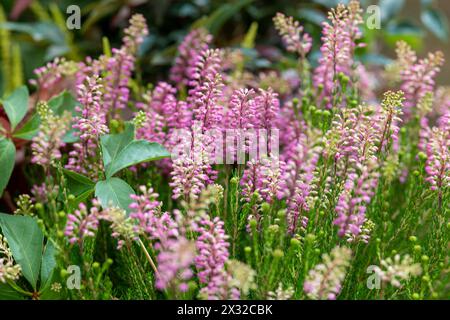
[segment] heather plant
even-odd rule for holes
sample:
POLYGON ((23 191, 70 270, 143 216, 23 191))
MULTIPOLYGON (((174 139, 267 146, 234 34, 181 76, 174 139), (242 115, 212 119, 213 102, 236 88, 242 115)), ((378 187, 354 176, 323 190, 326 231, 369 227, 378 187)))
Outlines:
MULTIPOLYGON (((37 70, 30 84, 32 96, 24 85, 0 102, 8 120, 0 128, 0 193, 8 186, 19 150, 25 164, 22 169, 30 190, 9 201, 11 212, 0 214, 0 298, 11 299, 355 299, 448 299, 450 172, 450 91, 436 85, 436 77, 445 60, 440 51, 421 59, 406 42, 398 42, 396 59, 384 70, 373 70, 358 59, 356 52, 364 47, 363 10, 357 0, 333 8, 323 24, 321 43, 314 43, 313 38, 297 20, 279 12, 272 21, 288 54, 297 60, 288 80, 275 63, 263 74, 251 73, 239 47, 215 48, 213 35, 203 28, 193 28, 181 43, 170 72, 159 83, 145 83, 140 72, 138 51, 149 31, 144 17, 138 13, 131 17, 120 47, 111 49, 105 40, 104 54, 75 62, 60 58, 37 70), (311 63, 311 47, 320 46, 319 65, 311 63), (388 81, 391 87, 380 94, 388 81)), ((248 30, 246 46, 254 46, 255 30, 248 30)))

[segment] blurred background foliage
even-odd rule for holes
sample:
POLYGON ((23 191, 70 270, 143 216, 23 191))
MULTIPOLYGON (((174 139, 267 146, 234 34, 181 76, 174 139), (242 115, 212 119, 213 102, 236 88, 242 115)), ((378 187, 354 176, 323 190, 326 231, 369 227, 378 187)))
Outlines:
MULTIPOLYGON (((282 12, 301 21, 305 28, 315 39, 315 44, 311 57, 313 65, 319 54, 321 23, 325 20, 328 9, 345 0, 242 0, 238 1, 208 0, 183 1, 179 0, 79 0, 75 2, 71 0, 2 0, 0 10, 0 55, 2 69, 0 83, 2 96, 34 76, 33 70, 58 56, 63 56, 79 62, 86 56, 98 56, 103 51, 104 37, 108 38, 111 46, 119 46, 123 29, 132 13, 137 12, 144 14, 148 21, 150 33, 140 50, 141 61, 140 68, 146 80, 151 81, 166 79, 167 71, 177 52, 177 46, 190 29, 197 27, 205 27, 213 34, 216 46, 240 48, 247 57, 247 69, 256 70, 274 66, 281 69, 295 63, 294 57, 282 57, 280 41, 273 28, 272 17, 278 12, 282 12), (74 3, 81 8, 81 30, 68 30, 66 26, 67 8, 74 3)), ((362 0, 363 8, 375 4, 381 6, 381 30, 365 30, 367 47, 358 52, 359 58, 375 65, 383 65, 390 61, 396 41, 404 39, 419 51, 443 50, 449 58, 450 52, 448 43, 450 0, 362 0)), ((439 82, 448 81, 449 70, 448 63, 439 82)))

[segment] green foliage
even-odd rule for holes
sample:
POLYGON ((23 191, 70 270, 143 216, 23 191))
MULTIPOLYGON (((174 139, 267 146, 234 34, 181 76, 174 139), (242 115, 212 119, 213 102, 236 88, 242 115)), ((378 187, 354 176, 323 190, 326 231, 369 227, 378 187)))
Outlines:
POLYGON ((28 111, 29 101, 29 94, 27 86, 22 86, 17 89, 9 96, 1 101, 10 122, 13 131, 17 126, 23 119, 28 111))
POLYGON ((44 236, 35 219, 25 216, 14 216, 6 214, 0 214, 0 226, 4 235, 7 239, 15 260, 21 267, 23 275, 31 285, 34 290, 36 290, 41 266, 44 236))
POLYGON ((11 141, 0 136, 0 169, 1 167, 0 176, 0 197, 3 193, 3 192, 7 185, 11 175, 14 167, 15 161, 16 150, 14 145, 11 141))
POLYGON ((129 212, 129 206, 132 201, 130 195, 135 193, 131 186, 121 179, 116 177, 112 177, 105 180, 97 182, 95 189, 95 195, 99 200, 101 204, 104 208, 111 207, 118 207, 123 209, 129 212))
POLYGON ((145 140, 134 140, 134 126, 130 123, 126 123, 124 132, 112 135, 105 135, 101 137, 101 142, 103 154, 103 160, 105 168, 105 174, 107 178, 109 178, 122 169, 144 162, 148 162, 170 157, 170 153, 162 146, 157 143, 149 142, 145 140))

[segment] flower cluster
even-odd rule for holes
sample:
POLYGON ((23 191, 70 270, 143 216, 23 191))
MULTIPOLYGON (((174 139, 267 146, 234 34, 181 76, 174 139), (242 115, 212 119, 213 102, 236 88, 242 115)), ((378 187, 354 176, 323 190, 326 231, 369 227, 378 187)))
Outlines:
POLYGON ((62 159, 60 149, 65 146, 63 139, 64 136, 68 130, 69 124, 71 120, 71 115, 67 113, 60 117, 54 115, 53 111, 44 103, 38 103, 37 110, 41 120, 40 130, 37 136, 34 137, 31 147, 33 155, 31 162, 36 163, 46 168, 50 167, 51 161, 62 159))
POLYGON ((359 45, 355 42, 360 39, 362 35, 359 29, 359 25, 363 22, 361 15, 361 9, 358 1, 352 0, 347 7, 340 3, 336 9, 332 9, 329 15, 330 22, 323 22, 323 34, 321 51, 322 55, 319 61, 319 65, 314 72, 314 85, 321 88, 319 93, 321 102, 329 108, 336 106, 335 99, 337 94, 338 84, 338 75, 342 74, 348 77, 354 76, 355 62, 353 56, 355 48, 359 45))
POLYGON ((83 239, 87 237, 93 237, 98 228, 100 217, 101 210, 99 209, 100 205, 97 201, 93 200, 93 205, 89 211, 87 207, 84 203, 80 203, 78 209, 72 213, 67 215, 67 222, 64 234, 68 239, 69 243, 73 244, 76 243, 81 244, 83 239))
POLYGON ((201 53, 206 51, 212 40, 212 36, 208 34, 205 29, 194 29, 185 37, 182 43, 178 48, 178 55, 172 68, 170 74, 170 80, 176 83, 188 86, 198 62, 200 58, 201 53))
POLYGON ((199 255, 195 257, 195 267, 199 270, 198 274, 199 282, 207 286, 202 288, 200 294, 208 299, 228 299, 230 296, 233 300, 239 298, 239 292, 236 288, 230 287, 230 276, 225 270, 225 265, 228 260, 229 255, 228 251, 229 243, 223 228, 224 224, 218 217, 212 220, 204 219, 200 221, 198 229, 199 235, 196 242, 196 245, 199 255))
POLYGON ((444 62, 443 53, 439 51, 435 53, 430 53, 427 58, 417 60, 416 54, 412 50, 405 42, 399 42, 397 49, 398 61, 400 68, 401 88, 405 93, 405 112, 408 117, 411 115, 411 108, 416 107, 420 100, 429 92, 433 92, 435 84, 435 78, 444 62))
POLYGON ((20 277, 21 273, 21 269, 20 265, 14 263, 14 259, 8 244, 7 240, 0 234, 0 283, 5 283, 9 280, 15 281, 20 277))
POLYGON ((286 17, 283 13, 278 13, 273 19, 275 28, 276 28, 282 37, 288 51, 296 53, 300 55, 304 59, 310 50, 312 46, 312 38, 306 33, 304 33, 303 27, 299 25, 299 21, 294 21, 292 17, 286 17))
POLYGON ((343 281, 346 275, 346 270, 350 264, 351 254, 351 250, 345 247, 336 247, 331 251, 330 255, 324 254, 322 258, 323 262, 315 266, 309 273, 304 284, 304 290, 308 297, 312 299, 329 300, 335 300, 340 293, 343 281))
POLYGON ((401 280, 408 280, 412 276, 417 276, 422 273, 422 269, 419 263, 414 263, 413 259, 408 255, 402 257, 398 254, 392 258, 388 258, 381 261, 381 267, 376 267, 374 270, 383 282, 388 283, 395 287, 401 287, 401 280))

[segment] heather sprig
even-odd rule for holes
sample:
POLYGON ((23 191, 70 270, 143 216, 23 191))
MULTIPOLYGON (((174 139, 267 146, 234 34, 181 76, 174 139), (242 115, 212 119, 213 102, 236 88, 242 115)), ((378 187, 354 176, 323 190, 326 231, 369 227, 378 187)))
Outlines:
POLYGON ((312 299, 325 300, 335 300, 338 296, 341 290, 343 281, 344 281, 348 266, 349 268, 352 253, 350 249, 345 247, 335 247, 330 254, 324 254, 322 257, 322 262, 314 267, 309 273, 304 284, 304 290, 307 296, 312 299))
POLYGON ((33 155, 31 162, 36 163, 46 168, 47 172, 52 162, 61 159, 62 155, 60 149, 65 146, 63 139, 64 136, 69 129, 69 126, 71 119, 70 113, 66 113, 60 117, 56 116, 46 103, 39 103, 37 109, 41 122, 40 130, 37 136, 34 137, 31 147, 33 155))
POLYGON ((300 25, 298 21, 294 21, 293 17, 286 17, 283 13, 278 13, 273 19, 275 28, 277 29, 283 40, 285 44, 288 51, 293 52, 299 54, 302 59, 305 59, 306 56, 311 49, 312 45, 312 39, 309 34, 304 32, 304 28, 300 25))

